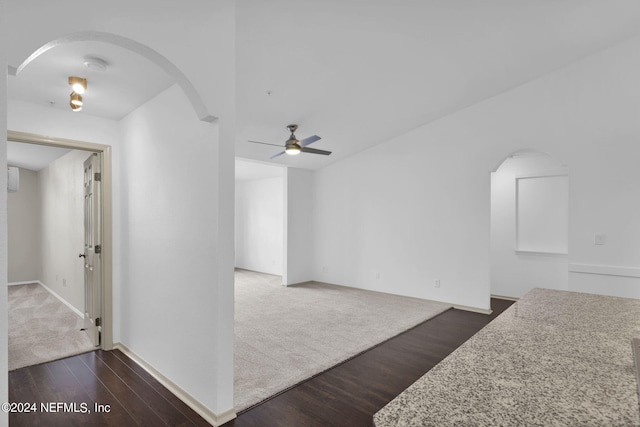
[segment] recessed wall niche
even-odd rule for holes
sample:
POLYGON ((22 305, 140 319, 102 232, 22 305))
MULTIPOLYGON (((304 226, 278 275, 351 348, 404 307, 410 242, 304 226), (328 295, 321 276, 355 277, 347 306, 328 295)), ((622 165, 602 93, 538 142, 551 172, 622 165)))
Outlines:
POLYGON ((504 160, 498 169, 491 174, 491 266, 490 270, 491 294, 519 298, 535 287, 542 287, 552 289, 568 289, 568 167, 559 160, 548 154, 536 151, 520 151, 512 154, 504 160))
POLYGON ((565 255, 568 251, 568 177, 566 171, 559 171, 555 173, 516 177, 516 252, 529 252, 553 255, 565 255))

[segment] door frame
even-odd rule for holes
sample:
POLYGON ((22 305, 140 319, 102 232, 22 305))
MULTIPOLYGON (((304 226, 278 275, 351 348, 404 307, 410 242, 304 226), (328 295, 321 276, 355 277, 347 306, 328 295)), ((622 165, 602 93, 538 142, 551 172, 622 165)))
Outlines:
POLYGON ((100 348, 107 350, 113 349, 113 328, 112 273, 112 159, 111 146, 89 142, 58 138, 7 130, 7 140, 9 141, 80 150, 100 153, 102 160, 102 220, 102 288, 101 303, 102 307, 101 326, 101 343, 100 348))

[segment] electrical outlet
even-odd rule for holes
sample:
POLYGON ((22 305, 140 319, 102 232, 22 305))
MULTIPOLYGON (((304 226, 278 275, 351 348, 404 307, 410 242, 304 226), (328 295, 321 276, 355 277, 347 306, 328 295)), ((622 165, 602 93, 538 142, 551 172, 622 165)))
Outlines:
POLYGON ((381 277, 380 272, 376 272, 375 274, 375 278, 378 280, 380 280, 381 277))
POLYGON ((434 284, 435 288, 440 288, 441 284, 440 279, 436 279, 434 284))
POLYGON ((322 272, 324 273, 328 273, 329 271, 329 270, 328 266, 322 266, 322 272))
POLYGON ((595 234, 594 243, 596 245, 605 245, 606 243, 606 234, 598 233, 595 234))

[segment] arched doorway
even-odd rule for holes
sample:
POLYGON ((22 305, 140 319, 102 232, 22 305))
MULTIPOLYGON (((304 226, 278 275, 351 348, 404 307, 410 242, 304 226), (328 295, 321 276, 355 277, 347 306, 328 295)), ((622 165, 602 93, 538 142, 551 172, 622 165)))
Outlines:
MULTIPOLYGON (((127 134, 97 124, 88 117, 74 116, 74 123, 64 132, 59 132, 60 122, 46 103, 28 121, 16 118, 28 116, 27 106, 20 101, 2 108, 1 128, 18 131, 110 145, 114 147, 115 251, 119 258, 115 264, 114 317, 118 322, 116 341, 125 344, 152 367, 171 378, 180 390, 216 419, 233 405, 233 383, 233 291, 232 286, 233 226, 233 140, 235 111, 233 90, 235 63, 233 21, 235 13, 232 3, 197 2, 185 9, 183 5, 166 3, 153 8, 153 19, 149 19, 149 7, 144 4, 117 6, 112 3, 98 5, 79 19, 68 19, 68 12, 76 6, 71 2, 35 9, 15 2, 5 10, 3 28, 11 41, 3 44, 0 61, 16 74, 19 66, 40 46, 69 34, 91 30, 125 36, 155 50, 184 72, 207 107, 203 114, 199 114, 183 85, 175 84, 154 105, 149 105, 128 124, 127 134), (150 212, 135 210, 147 199, 172 202, 150 212), (145 272, 155 273, 160 270, 175 273, 180 268, 188 277, 145 278, 145 272), (184 199, 202 201, 195 213, 182 208, 184 199), (147 154, 143 172, 130 154, 147 154), (163 256, 148 262, 150 250, 163 256), (145 198, 133 193, 141 188, 148 190, 145 198), (161 252, 157 243, 160 238, 168 250, 161 252), (192 196, 196 191, 208 197, 199 199, 192 196), (149 192, 160 193, 162 199, 150 197, 149 192)), ((0 297, 0 309, 6 308, 6 301, 0 297)), ((1 84, 0 91, 5 96, 6 85, 1 84)), ((68 108, 69 92, 64 88, 68 108)), ((0 360, 6 366, 6 353, 0 360)))
MULTIPOLYGON (((66 77, 54 82, 43 81, 46 74, 68 76, 78 73, 83 77, 89 76, 88 94, 85 98, 85 103, 98 102, 115 104, 114 97, 99 99, 109 91, 115 92, 116 83, 120 85, 123 92, 133 95, 137 85, 146 86, 142 100, 169 86, 179 87, 198 119, 203 122, 214 122, 216 118, 208 113, 199 95, 189 80, 173 63, 156 51, 136 41, 116 34, 94 31, 83 31, 66 35, 47 42, 32 53, 17 67, 10 67, 9 89, 15 86, 14 93, 23 93, 24 86, 35 86, 39 83, 62 88, 65 95, 72 89, 66 87, 66 77), (100 59, 104 57, 107 70, 96 71, 90 67, 84 68, 81 57, 88 52, 100 59), (154 86, 142 79, 152 80, 161 75, 163 80, 154 86), (121 76, 128 71, 134 77, 125 83, 121 76), (137 67, 143 68, 147 73, 137 74, 130 72, 137 67), (75 52, 84 52, 76 59, 75 52), (92 92, 97 94, 93 99, 92 92)), ((108 168, 103 174, 110 179, 106 183, 110 188, 111 145, 94 142, 100 140, 100 131, 87 134, 79 140, 65 138, 70 135, 69 128, 73 122, 65 119, 41 120, 42 125, 27 128, 35 133, 11 132, 23 129, 25 119, 9 120, 9 139, 24 143, 84 149, 101 153, 108 168), (54 121, 61 125, 50 126, 54 121)), ((111 214, 103 216, 104 242, 102 246, 104 262, 101 296, 102 314, 101 319, 102 337, 101 347, 107 350, 113 348, 111 294, 112 273, 111 264, 111 214)), ((104 109, 87 112, 98 117, 119 121, 126 109, 108 111, 104 109)), ((66 103, 54 101, 54 92, 47 91, 46 95, 50 106, 57 111, 68 109, 66 103)), ((90 119, 80 113, 71 119, 77 123, 90 119)), ((19 109, 13 117, 23 116, 29 112, 29 108, 19 109)), ((24 98, 25 103, 34 102, 33 98, 24 98)), ((110 190, 103 193, 110 198, 110 190)), ((65 110, 65 114, 75 114, 65 110)), ((109 201, 107 212, 111 209, 109 201)))
POLYGON ((490 279, 492 295, 515 298, 519 298, 535 287, 558 289, 567 289, 568 283, 568 168, 551 155, 538 151, 522 150, 510 154, 491 175, 491 268, 490 279))

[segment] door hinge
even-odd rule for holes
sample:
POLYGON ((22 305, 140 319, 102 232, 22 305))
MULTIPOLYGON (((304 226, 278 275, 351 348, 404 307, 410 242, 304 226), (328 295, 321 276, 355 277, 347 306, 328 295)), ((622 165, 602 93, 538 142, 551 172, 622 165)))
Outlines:
POLYGON ((101 245, 96 245, 95 244, 94 249, 95 254, 100 254, 101 252, 101 245))
POLYGON ((98 172, 94 174, 94 180, 98 182, 102 181, 101 180, 101 173, 98 172))
POLYGON ((101 319, 102 318, 99 317, 95 318, 95 325, 96 327, 100 327, 101 325, 101 319))

